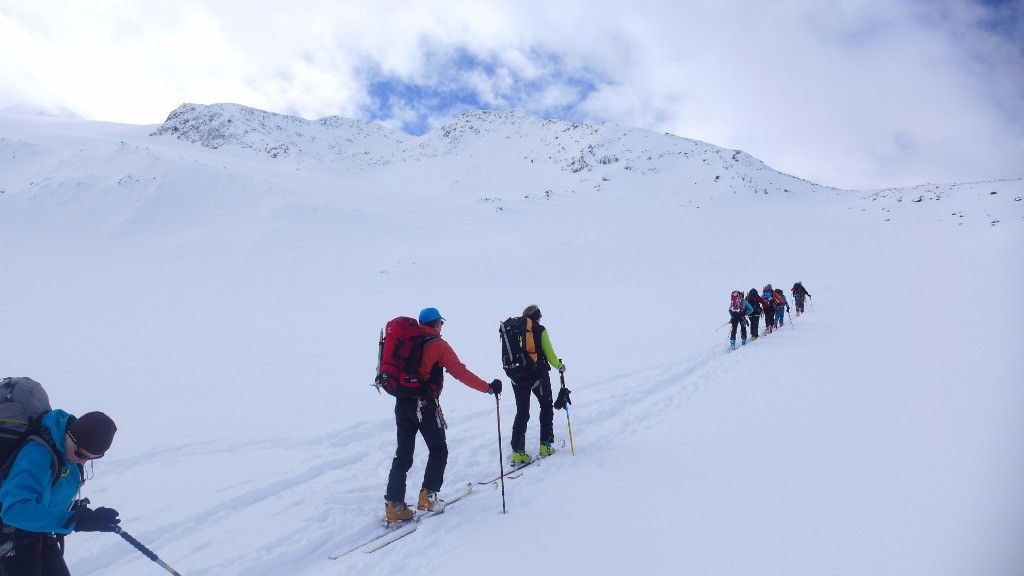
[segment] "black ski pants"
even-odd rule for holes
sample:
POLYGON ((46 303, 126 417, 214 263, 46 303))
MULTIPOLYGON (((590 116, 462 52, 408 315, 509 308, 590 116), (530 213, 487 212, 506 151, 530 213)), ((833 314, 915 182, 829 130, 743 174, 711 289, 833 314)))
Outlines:
POLYGON ((530 417, 531 396, 536 396, 540 405, 540 442, 554 442, 553 423, 553 402, 550 375, 550 371, 543 371, 529 376, 511 380, 516 402, 516 414, 513 425, 511 444, 512 450, 525 451, 525 437, 530 417))
POLYGON ((742 313, 730 311, 731 319, 731 329, 730 340, 735 340, 736 338, 737 326, 741 328, 742 339, 747 339, 747 326, 742 313))
POLYGON ((751 337, 756 338, 759 336, 759 329, 760 313, 756 313, 749 316, 748 317, 750 321, 750 333, 751 337))
POLYGON ((422 435, 428 450, 428 457, 423 480, 422 487, 435 492, 441 489, 448 453, 445 431, 440 419, 435 399, 405 398, 396 398, 395 413, 397 432, 397 446, 390 473, 385 498, 390 501, 405 502, 407 474, 412 466, 417 433, 422 435))
MULTIPOLYGON (((22 533, 14 542, 14 546, 0 558, 0 576, 71 576, 63 556, 63 537, 52 534, 22 533)), ((5 542, 0 549, 9 547, 5 542)))

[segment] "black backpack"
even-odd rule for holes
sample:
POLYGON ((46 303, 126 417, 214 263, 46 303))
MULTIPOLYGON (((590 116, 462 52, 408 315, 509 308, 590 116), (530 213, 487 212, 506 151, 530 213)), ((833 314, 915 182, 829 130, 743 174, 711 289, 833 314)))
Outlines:
POLYGON ((48 396, 40 383, 26 377, 7 377, 0 380, 0 484, 5 479, 22 448, 30 442, 36 442, 46 447, 50 453, 52 461, 51 472, 51 487, 58 483, 63 468, 56 444, 49 430, 41 424, 42 417, 51 411, 48 396))
POLYGON ((501 345, 503 369, 508 377, 514 380, 524 377, 536 371, 538 363, 538 353, 543 353, 536 349, 536 342, 533 330, 536 325, 530 318, 522 316, 518 317, 511 317, 500 323, 499 330, 501 345))

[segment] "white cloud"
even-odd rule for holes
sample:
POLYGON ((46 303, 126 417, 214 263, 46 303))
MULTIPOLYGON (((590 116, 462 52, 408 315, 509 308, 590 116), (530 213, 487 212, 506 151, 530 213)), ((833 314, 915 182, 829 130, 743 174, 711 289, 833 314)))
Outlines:
POLYGON ((427 3, 306 0, 282 2, 117 1, 22 3, 0 0, 0 108, 24 100, 64 106, 87 117, 135 123, 158 123, 181 102, 231 102, 311 118, 337 114, 357 118, 377 117, 390 126, 430 126, 467 107, 515 107, 543 116, 559 114, 570 120, 607 121, 664 131, 746 151, 779 169, 817 182, 847 187, 876 187, 942 181, 1021 177, 1020 159, 1024 157, 1024 62, 1020 49, 1022 9, 1009 2, 986 7, 966 0, 837 1, 824 4, 792 0, 779 2, 641 1, 627 4, 608 0, 471 2, 450 0, 427 3), (383 108, 372 88, 409 86, 408 99, 383 108), (435 99, 409 102, 427 91, 435 99), (461 93, 468 101, 443 101, 461 93), (452 69, 470 61, 475 69, 452 69))

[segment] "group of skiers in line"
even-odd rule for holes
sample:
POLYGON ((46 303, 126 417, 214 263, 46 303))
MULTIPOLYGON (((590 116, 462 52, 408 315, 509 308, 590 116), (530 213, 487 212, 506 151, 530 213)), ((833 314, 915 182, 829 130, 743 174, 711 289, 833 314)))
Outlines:
MULTIPOLYGON (((790 311, 789 302, 781 288, 773 288, 771 284, 766 284, 761 293, 755 288, 750 289, 744 297, 742 290, 733 291, 729 308, 731 328, 730 337, 730 348, 735 350, 737 327, 741 330, 741 345, 747 345, 747 323, 749 319, 751 340, 757 340, 759 336, 759 324, 762 314, 765 320, 765 336, 784 325, 785 314, 790 311)), ((805 299, 812 297, 799 280, 791 289, 791 293, 794 297, 797 317, 805 313, 805 299)))

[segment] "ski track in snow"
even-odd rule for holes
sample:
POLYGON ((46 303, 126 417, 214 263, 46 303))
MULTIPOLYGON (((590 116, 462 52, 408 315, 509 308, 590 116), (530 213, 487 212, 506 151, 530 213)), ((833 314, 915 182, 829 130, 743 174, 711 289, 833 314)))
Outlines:
MULTIPOLYGON (((540 523, 549 537, 563 518, 606 496, 602 475, 626 491, 638 484, 682 498, 690 516, 660 533, 613 534, 619 525, 657 521, 645 506, 569 519, 566 550, 554 539, 528 551, 549 562, 571 557, 581 573, 670 572, 683 560, 693 573, 768 574, 987 573, 981 570, 911 572, 911 564, 935 568, 946 558, 979 564, 1022 530, 1003 512, 1018 504, 1019 417, 1003 406, 1020 406, 1011 322, 990 327, 989 312, 949 307, 947 294, 921 287, 957 286, 968 277, 979 295, 1020 284, 1021 268, 1012 266, 1024 216, 1024 181, 948 184, 851 194, 779 174, 737 151, 641 131, 582 127, 484 113, 461 118, 431 137, 403 144, 379 130, 358 132, 366 146, 313 140, 344 123, 315 127, 286 150, 263 131, 213 150, 172 137, 150 137, 151 128, 31 121, 0 115, 0 217, 11 234, 3 265, 11 277, 3 320, 14 326, 2 343, 10 369, 38 375, 69 409, 100 401, 125 417, 117 453, 99 464, 83 495, 121 511, 124 528, 184 575, 437 574, 435 564, 477 571, 508 543, 491 534, 518 535, 540 523), (469 367, 494 366, 493 323, 529 292, 554 309, 560 350, 567 351, 575 461, 568 446, 508 483, 509 516, 500 518, 500 486, 478 486, 474 494, 404 540, 377 553, 330 561, 325 556, 377 529, 394 443, 392 401, 350 381, 366 377, 379 320, 398 306, 440 305, 453 318, 451 335, 469 367), (803 278, 833 303, 731 354, 722 321, 724 287, 736 288, 740 278, 803 278), (504 281, 508 266, 492 255, 523 247, 544 250, 528 286, 504 281), (788 258, 750 259, 744 225, 757 213, 788 258), (664 457, 684 433, 707 436, 684 447, 688 462, 664 457), (660 540, 679 557, 638 557, 634 550, 660 540), (891 295, 921 293, 921 307, 895 305, 891 295), (414 278, 427 287, 409 299, 402 283, 414 278), (691 281, 693 300, 681 315, 679 294, 691 281), (958 327, 939 335, 922 328, 938 322, 958 327), (618 332, 608 335, 605 311, 615 312, 618 332), (414 257, 408 252, 411 239, 430 239, 414 257), (999 532, 973 529, 1002 520, 999 532), (879 304, 850 310, 863 297, 879 304), (893 521, 876 531, 880 514, 893 521)), ((444 492, 497 475, 501 455, 507 456, 515 404, 509 392, 501 400, 501 444, 496 437, 494 399, 448 381, 449 456, 444 492)), ((144 576, 161 570, 116 536, 76 533, 66 551, 75 575, 144 576)), ((414 500, 427 457, 419 440, 406 500, 414 500)), ((533 402, 526 448, 536 454, 539 428, 533 402)), ((554 421, 557 442, 568 441, 564 411, 554 421)), ((523 570, 502 564, 496 574, 523 570)))
MULTIPOLYGON (((394 431, 389 398, 381 398, 381 410, 372 422, 363 422, 306 440, 220 441, 170 448, 118 462, 108 473, 127 473, 152 466, 163 459, 210 459, 212 465, 228 463, 232 454, 267 454, 268 462, 283 452, 300 459, 286 470, 267 465, 267 474, 218 489, 214 505, 188 507, 189 515, 133 535, 158 552, 170 565, 188 565, 189 558, 216 544, 208 540, 209 535, 265 523, 264 529, 254 532, 250 548, 225 551, 220 562, 204 566, 188 566, 188 575, 264 574, 267 560, 301 567, 370 535, 380 526, 382 495, 390 462, 394 431), (274 532, 274 517, 287 512, 305 515, 307 530, 287 533, 274 532), (367 469, 378 470, 372 477, 364 477, 367 469)), ((666 417, 676 417, 708 386, 728 375, 731 366, 749 354, 757 355, 785 336, 775 333, 739 349, 740 355, 729 353, 726 340, 680 361, 608 377, 594 382, 572 384, 570 372, 567 383, 575 403, 570 407, 576 451, 585 454, 624 441, 619 431, 650 429, 666 417)), ((495 436, 453 439, 449 430, 449 461, 443 493, 457 493, 466 483, 496 476, 495 436)), ((138 554, 121 541, 98 547, 75 563, 80 574, 105 573, 111 569, 137 570, 138 554)), ((572 464, 564 411, 555 411, 556 438, 565 443, 559 454, 528 469, 525 474, 546 478, 557 476, 558 470, 572 464)), ((457 524, 456 518, 474 502, 496 497, 497 484, 478 486, 469 498, 446 512, 444 518, 427 522, 419 529, 433 532, 433 537, 444 541, 445 527, 457 524)), ((508 467, 508 444, 514 412, 513 396, 509 393, 502 396, 502 452, 508 467)), ((415 463, 409 474, 407 500, 413 499, 426 461, 426 450, 419 439, 415 463)), ((456 425, 468 429, 494 429, 494 408, 480 410, 456 425)), ((537 444, 538 424, 535 403, 527 436, 528 448, 537 444)), ((558 373, 552 371, 553 390, 559 389, 558 373)), ((347 557, 333 562, 342 564, 352 561, 347 557)), ((523 502, 529 502, 529 495, 519 495, 523 502)), ((405 542, 388 547, 399 549, 405 542)))

